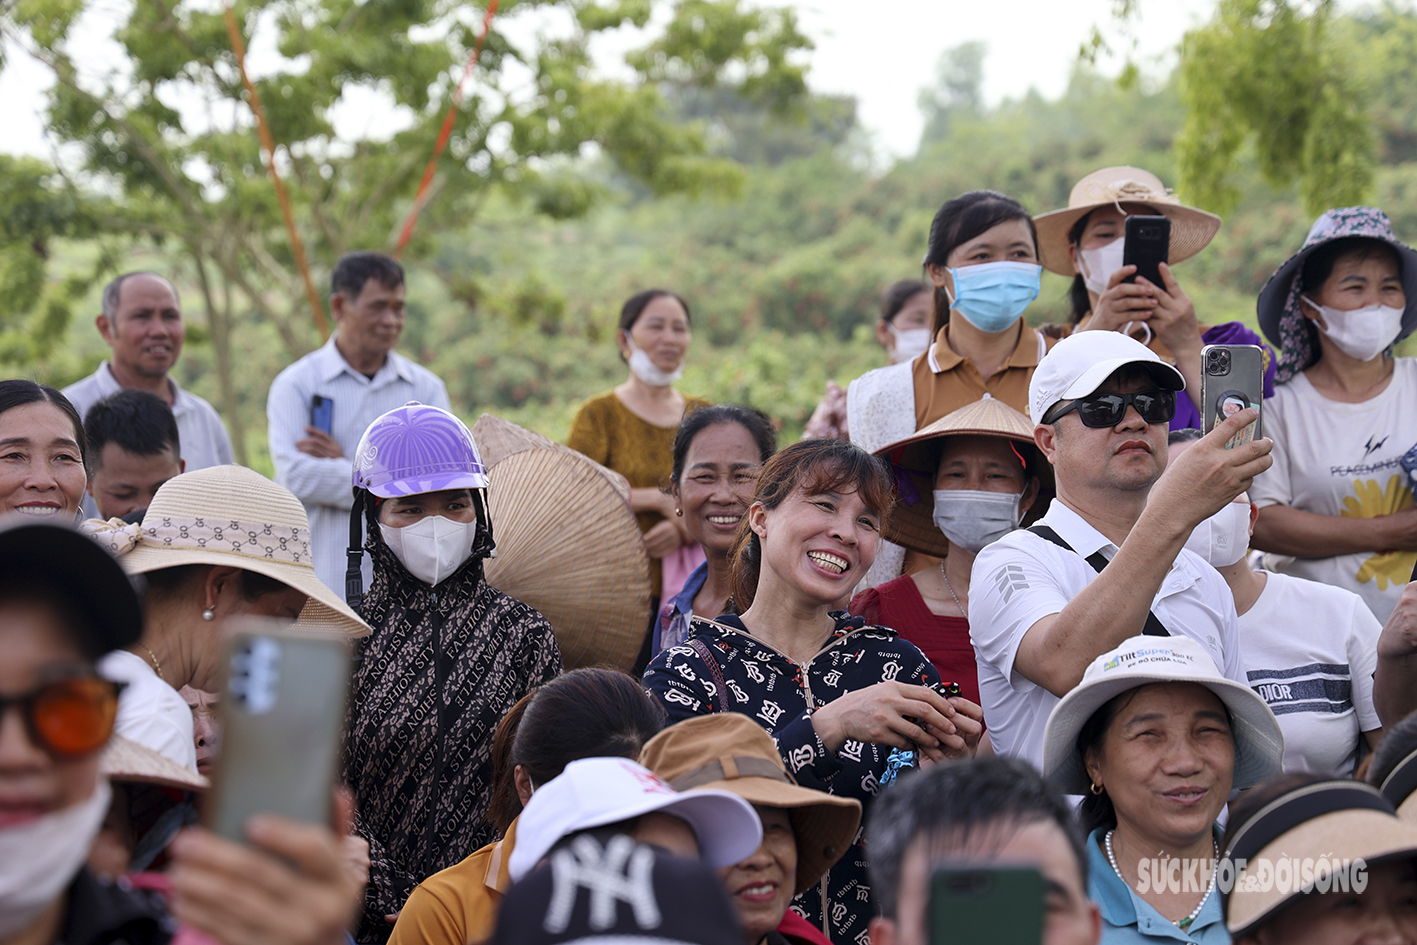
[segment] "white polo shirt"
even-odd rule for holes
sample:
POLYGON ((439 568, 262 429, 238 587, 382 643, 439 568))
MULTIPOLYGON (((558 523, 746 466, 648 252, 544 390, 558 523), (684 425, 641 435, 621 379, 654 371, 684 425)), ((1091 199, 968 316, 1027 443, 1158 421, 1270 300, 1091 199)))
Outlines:
MULTIPOLYGON (((1060 613, 1073 597, 1099 575, 1085 559, 1097 551, 1110 561, 1120 548, 1056 498, 1040 523, 1049 526, 1078 553, 1074 553, 1026 530, 1016 530, 984 548, 974 562, 969 599, 970 636, 976 652, 982 705, 993 748, 1000 755, 1022 758, 1042 769, 1044 724, 1059 698, 1016 672, 1014 662, 1023 636, 1039 619, 1060 613)), ((1241 666, 1237 618, 1231 591, 1219 573, 1195 553, 1182 549, 1151 605, 1151 610, 1172 635, 1188 635, 1202 644, 1226 678, 1249 685, 1241 666)), ((1093 658, 1108 648, 1099 643, 1093 658)))

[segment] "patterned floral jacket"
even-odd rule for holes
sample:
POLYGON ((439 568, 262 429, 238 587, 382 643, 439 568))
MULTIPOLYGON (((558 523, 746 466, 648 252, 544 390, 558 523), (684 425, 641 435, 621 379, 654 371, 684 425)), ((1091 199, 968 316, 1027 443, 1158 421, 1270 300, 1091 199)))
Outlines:
POLYGON ((361 609, 374 634, 357 641, 346 734, 344 777, 356 798, 356 831, 370 843, 371 869, 357 942, 384 942, 392 931, 383 916, 398 911, 418 883, 498 838, 485 819, 491 789, 493 733, 503 716, 526 692, 560 674, 563 662, 550 624, 539 612, 493 588, 483 578, 478 561, 433 588, 411 577, 384 543, 373 539, 368 547, 374 561, 374 578, 361 609))
MULTIPOLYGON (((860 800, 866 808, 878 792, 891 747, 848 740, 835 754, 826 749, 811 723, 812 712, 842 695, 884 681, 924 684, 939 682, 939 675, 920 650, 888 628, 864 625, 864 621, 841 611, 831 614, 837 624, 820 651, 803 667, 751 636, 736 615, 723 615, 716 621, 694 618, 691 643, 664 650, 651 662, 644 675, 645 686, 663 703, 673 721, 721 711, 735 711, 752 717, 773 735, 785 764, 801 786, 860 800), (694 644, 707 647, 727 691, 720 694, 714 671, 694 644)), ((826 933, 835 945, 868 945, 867 925, 877 911, 868 886, 864 839, 859 832, 852 846, 817 885, 794 898, 793 908, 826 933)))

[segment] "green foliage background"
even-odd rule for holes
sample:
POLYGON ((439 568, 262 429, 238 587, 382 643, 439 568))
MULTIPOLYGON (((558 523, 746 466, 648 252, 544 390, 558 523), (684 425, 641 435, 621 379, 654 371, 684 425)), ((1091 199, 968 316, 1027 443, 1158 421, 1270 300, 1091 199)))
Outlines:
MULTIPOLYGON (((585 157, 542 167, 536 187, 485 193, 471 223, 437 214, 410 254, 409 318, 401 349, 441 374, 465 419, 489 411, 561 439, 579 402, 625 377, 612 339, 619 306, 632 293, 648 286, 669 287, 689 299, 695 335, 681 389, 693 394, 756 405, 780 421, 786 438, 796 438, 830 378, 843 383, 883 361, 871 331, 880 290, 896 279, 918 277, 931 217, 944 200, 983 186, 1012 194, 1037 213, 1064 205, 1075 180, 1104 165, 1139 164, 1175 185, 1189 153, 1177 142, 1199 119, 1185 105, 1180 75, 1121 85, 1080 65, 1065 94, 1053 101, 1034 94, 986 109, 980 83, 981 50, 966 45, 942 59, 937 87, 920 93, 928 125, 917 154, 880 169, 846 99, 810 96, 786 111, 709 82, 678 81, 695 60, 644 54, 647 74, 659 67, 672 121, 704 135, 709 156, 735 163, 734 186, 660 187, 626 171, 634 147, 622 146, 617 159, 585 157)), ((1203 322, 1254 321, 1254 297, 1270 273, 1301 244, 1312 219, 1303 199, 1334 174, 1276 187, 1275 160, 1303 163, 1315 154, 1301 137, 1279 156, 1243 136, 1226 151, 1221 188, 1207 192, 1234 205, 1213 245, 1176 269, 1203 322)), ((1346 180, 1391 214, 1400 235, 1417 240, 1417 15, 1391 4, 1360 14, 1332 15, 1324 40, 1329 66, 1343 69, 1343 93, 1363 102, 1372 178, 1346 180)), ((99 210, 66 204, 62 188, 45 189, 34 166, 0 162, 0 266, 26 269, 32 297, 20 312, 42 312, 46 297, 69 292, 89 314, 97 312, 97 289, 82 278, 107 266, 188 272, 161 240, 130 241, 116 260, 99 210), (18 213, 30 213, 42 230, 48 285, 36 285, 18 213), (52 200, 20 201, 8 192, 16 180, 52 200)), ((248 307, 238 307, 236 396, 253 465, 266 471, 264 405, 267 386, 291 355, 276 328, 248 307)), ((89 372, 106 352, 89 318, 78 318, 49 350, 0 345, 0 370, 63 385, 89 372)), ((201 294, 182 282, 190 336, 176 373, 181 383, 215 401, 211 345, 204 340, 201 294)), ((1045 274, 1042 296, 1027 313, 1033 323, 1065 320, 1067 281, 1045 274)), ((318 259, 322 278, 331 260, 318 259)))

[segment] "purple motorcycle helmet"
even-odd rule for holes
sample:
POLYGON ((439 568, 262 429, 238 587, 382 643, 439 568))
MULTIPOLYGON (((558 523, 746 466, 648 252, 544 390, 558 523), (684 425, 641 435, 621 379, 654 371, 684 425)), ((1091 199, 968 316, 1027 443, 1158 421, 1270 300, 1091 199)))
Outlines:
POLYGON ((488 479, 480 454, 468 428, 453 414, 438 407, 411 402, 379 416, 364 432, 354 456, 352 479, 355 500, 351 512, 345 600, 357 610, 363 598, 361 565, 363 555, 361 517, 367 520, 370 536, 377 535, 377 500, 457 489, 471 489, 479 526, 472 549, 475 562, 495 554, 485 496, 488 479))

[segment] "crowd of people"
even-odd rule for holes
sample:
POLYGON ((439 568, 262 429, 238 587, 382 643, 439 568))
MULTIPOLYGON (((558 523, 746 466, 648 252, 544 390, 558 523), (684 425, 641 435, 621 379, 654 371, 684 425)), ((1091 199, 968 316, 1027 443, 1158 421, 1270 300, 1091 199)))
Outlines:
POLYGON ((1417 361, 1392 352, 1417 326, 1417 257, 1375 207, 1329 210, 1258 295, 1256 332, 1198 313, 1171 267, 1205 250, 1223 221, 1182 203, 1146 170, 1115 166, 1083 177, 1064 206, 1035 216, 1007 194, 973 190, 942 204, 925 240, 924 274, 885 291, 876 333, 890 364, 829 390, 800 441, 782 446, 773 420, 753 406, 711 403, 676 388, 691 346, 690 303, 671 291, 650 288, 625 302, 615 339, 629 376, 579 409, 566 445, 619 477, 625 519, 637 522, 653 607, 634 663, 567 669, 553 623, 488 579, 498 536, 491 465, 435 375, 397 352, 407 295, 401 265, 378 252, 348 253, 331 271, 332 337, 274 378, 267 403, 274 481, 236 464, 220 414, 171 378, 185 332, 177 288, 159 273, 127 273, 106 286, 96 323, 112 358, 63 392, 23 378, 0 382, 0 944, 547 945, 608 936, 718 945, 921 945, 947 942, 1417 943, 1417 361), (212 827, 214 802, 252 753, 222 753, 222 706, 251 694, 226 693, 225 653, 255 619, 292 639, 345 640, 352 662, 335 768, 313 819, 256 814, 232 836, 212 827), (1255 346, 1263 399, 1205 402, 1208 345, 1255 346), (1125 262, 1128 217, 1167 217, 1170 243, 1156 283, 1125 262), (1073 278, 1067 324, 1028 324, 1043 268, 1073 278))

